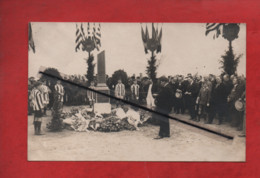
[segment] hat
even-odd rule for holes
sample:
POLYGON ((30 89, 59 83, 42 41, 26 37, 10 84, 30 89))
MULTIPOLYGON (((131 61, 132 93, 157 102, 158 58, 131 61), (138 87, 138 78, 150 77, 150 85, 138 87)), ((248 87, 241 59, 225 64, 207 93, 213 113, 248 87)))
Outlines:
POLYGON ((167 78, 164 76, 163 76, 158 79, 163 82, 168 82, 168 78, 167 78))
POLYGON ((245 103, 243 101, 239 100, 238 99, 235 103, 235 107, 237 111, 244 111, 245 107, 245 103))

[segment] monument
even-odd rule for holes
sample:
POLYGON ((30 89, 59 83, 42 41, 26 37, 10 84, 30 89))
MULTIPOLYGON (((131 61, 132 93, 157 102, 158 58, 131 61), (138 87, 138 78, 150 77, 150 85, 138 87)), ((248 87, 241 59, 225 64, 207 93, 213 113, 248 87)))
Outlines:
MULTIPOLYGON (((106 84, 106 80, 105 63, 105 51, 101 51, 97 56, 97 86, 94 88, 98 91, 103 93, 110 94, 110 91, 106 84)), ((111 109, 110 98, 103 95, 97 94, 96 95, 96 102, 94 105, 94 112, 105 113, 111 113, 111 109)))

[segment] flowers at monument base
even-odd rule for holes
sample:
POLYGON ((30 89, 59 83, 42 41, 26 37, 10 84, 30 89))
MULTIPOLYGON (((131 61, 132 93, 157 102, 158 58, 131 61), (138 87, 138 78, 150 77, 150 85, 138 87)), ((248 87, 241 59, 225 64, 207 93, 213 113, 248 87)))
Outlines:
POLYGON ((79 108, 77 109, 73 108, 70 112, 65 113, 64 112, 62 116, 63 118, 63 123, 65 128, 80 132, 96 131, 105 132, 117 132, 123 130, 138 130, 138 126, 142 126, 144 122, 146 122, 149 118, 149 116, 144 116, 143 113, 130 109, 126 112, 121 108, 116 108, 118 109, 114 110, 109 114, 104 114, 88 112, 86 109, 79 108))

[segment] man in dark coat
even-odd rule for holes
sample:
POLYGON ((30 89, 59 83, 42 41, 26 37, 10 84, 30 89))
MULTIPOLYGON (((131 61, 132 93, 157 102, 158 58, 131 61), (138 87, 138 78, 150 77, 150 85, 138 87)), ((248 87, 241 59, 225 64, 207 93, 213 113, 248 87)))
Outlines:
MULTIPOLYGON (((164 114, 169 115, 172 109, 172 93, 170 85, 168 83, 168 79, 165 77, 161 77, 160 80, 161 87, 157 97, 156 98, 155 102, 157 111, 164 114)), ((160 127, 159 136, 154 139, 161 139, 165 137, 170 137, 170 131, 169 118, 158 114, 156 117, 157 117, 160 123, 160 127)))
POLYGON ((174 109, 174 112, 177 113, 176 100, 175 94, 177 87, 177 77, 171 77, 171 79, 169 85, 171 89, 172 95, 172 105, 174 109))
POLYGON ((238 79, 235 77, 234 76, 233 83, 233 89, 232 89, 230 94, 227 99, 229 103, 231 108, 230 109, 231 121, 231 125, 237 127, 241 130, 241 124, 243 121, 243 112, 238 111, 235 107, 235 102, 238 100, 242 100, 241 95, 242 97, 245 90, 245 86, 238 82, 238 79))
POLYGON ((218 116, 219 123, 218 124, 220 125, 222 123, 225 112, 225 110, 227 99, 225 92, 226 92, 226 89, 220 77, 217 77, 216 79, 217 83, 212 89, 211 93, 210 104, 209 119, 207 123, 210 124, 211 124, 213 120, 216 115, 218 116))
MULTIPOLYGON (((231 91, 233 87, 232 81, 230 79, 228 74, 225 74, 223 77, 223 83, 225 87, 225 94, 224 94, 226 98, 227 98, 231 91)), ((225 111, 225 119, 227 122, 231 122, 231 117, 230 112, 231 108, 231 104, 226 102, 225 111)))
POLYGON ((189 111, 191 117, 190 120, 195 120, 196 118, 195 105, 196 107, 196 101, 199 91, 199 86, 194 82, 192 78, 187 79, 189 80, 189 87, 188 85, 187 89, 185 93, 186 97, 187 107, 189 111))
POLYGON ((180 77, 179 75, 178 80, 176 87, 176 90, 174 94, 175 96, 175 102, 176 100, 175 104, 176 102, 175 109, 176 113, 179 114, 181 110, 182 115, 184 112, 184 99, 183 97, 184 93, 185 89, 184 91, 184 86, 183 81, 181 75, 180 77))
POLYGON ((185 95, 187 89, 189 85, 188 77, 185 77, 184 80, 183 79, 181 83, 182 87, 183 100, 183 104, 182 107, 183 105, 182 109, 183 113, 182 114, 184 113, 187 108, 188 110, 188 99, 187 95, 185 95))

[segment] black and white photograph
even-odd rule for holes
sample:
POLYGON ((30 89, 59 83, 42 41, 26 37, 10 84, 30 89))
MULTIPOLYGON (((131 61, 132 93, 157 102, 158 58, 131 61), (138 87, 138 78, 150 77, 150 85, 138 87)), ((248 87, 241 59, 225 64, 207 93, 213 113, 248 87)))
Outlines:
POLYGON ((161 23, 155 22, 137 23, 69 22, 29 22, 28 27, 28 125, 27 129, 28 161, 146 161, 189 162, 193 161, 206 162, 246 162, 246 23, 161 23))

